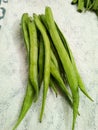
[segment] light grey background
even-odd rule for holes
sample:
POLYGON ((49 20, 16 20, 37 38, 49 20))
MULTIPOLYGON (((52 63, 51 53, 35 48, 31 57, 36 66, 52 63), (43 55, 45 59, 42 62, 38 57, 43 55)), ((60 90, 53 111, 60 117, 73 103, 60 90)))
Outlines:
MULTIPOLYGON (((62 30, 68 41, 73 53, 80 73, 85 83, 87 90, 94 100, 93 104, 91 101, 89 101, 80 91, 80 102, 79 111, 81 116, 77 118, 76 126, 76 130, 98 130, 98 19, 95 14, 90 12, 82 13, 77 13, 76 6, 71 6, 71 0, 19 0, 21 1, 14 0, 10 0, 6 8, 7 9, 5 18, 4 18, 0 32, 0 130, 11 130, 13 127, 18 117, 21 107, 22 103, 25 93, 27 81, 27 67, 28 67, 26 59, 26 50, 24 44, 23 38, 21 34, 21 28, 20 23, 21 17, 24 12, 28 12, 31 16, 33 12, 34 13, 44 13, 45 6, 49 5, 52 9, 55 19, 62 30)), ((32 106, 24 119, 17 129, 18 130, 71 130, 72 118, 72 111, 70 107, 64 98, 60 95, 56 98, 54 93, 49 90, 48 92, 46 105, 42 123, 38 122, 41 105, 42 95, 42 91, 40 92, 40 96, 38 102, 32 105, 32 106)))

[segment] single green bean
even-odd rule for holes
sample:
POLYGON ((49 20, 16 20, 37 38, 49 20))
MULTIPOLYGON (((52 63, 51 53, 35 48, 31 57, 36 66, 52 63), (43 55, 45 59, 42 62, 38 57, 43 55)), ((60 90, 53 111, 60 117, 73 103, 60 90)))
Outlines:
POLYGON ((62 43, 63 43, 66 50, 67 51, 69 56, 72 63, 77 76, 79 87, 84 94, 92 101, 94 100, 89 96, 89 95, 86 90, 85 86, 79 73, 74 59, 72 52, 67 42, 67 41, 63 35, 63 34, 57 24, 55 23, 60 37, 62 41, 62 43))
POLYGON ((40 116, 40 123, 42 121, 43 113, 44 113, 45 103, 47 95, 48 87, 49 87, 50 75, 50 42, 47 35, 45 27, 44 27, 39 18, 35 13, 34 15, 34 19, 37 27, 40 31, 44 41, 45 54, 45 58, 44 73, 44 84, 43 95, 42 106, 40 116))
POLYGON ((37 62, 38 58, 38 46, 37 35, 37 31, 34 21, 33 22, 32 20, 28 22, 29 35, 30 39, 30 43, 29 56, 29 76, 31 83, 34 88, 35 94, 35 102, 38 98, 39 91, 38 82, 38 68, 37 64, 38 60, 37 62))
POLYGON ((43 74, 44 76, 44 61, 45 57, 44 52, 44 45, 42 36, 40 35, 39 48, 39 58, 38 62, 39 72, 39 88, 41 85, 42 81, 44 77, 43 74))
POLYGON ((24 37, 25 42, 27 50, 28 52, 29 50, 29 39, 30 41, 29 36, 27 23, 29 20, 28 13, 24 13, 22 16, 21 22, 23 35, 24 37))
MULTIPOLYGON (((28 80, 27 89, 26 90, 26 94, 24 98, 23 104, 21 109, 19 117, 13 129, 14 130, 16 129, 23 119, 31 106, 33 101, 34 94, 34 90, 29 79, 28 80)), ((27 13, 26 13, 24 14, 23 15, 21 21, 22 29, 25 42, 26 47, 27 49, 27 53, 29 57, 29 39, 28 34, 27 23, 29 18, 27 13)))
POLYGON ((45 12, 46 21, 49 29, 49 32, 53 41, 53 43, 55 47, 56 48, 58 53, 63 66, 67 76, 69 84, 70 84, 70 88, 72 93, 73 101, 73 119, 72 130, 74 130, 76 119, 78 113, 79 101, 79 95, 78 86, 78 82, 75 71, 74 70, 73 66, 66 51, 57 31, 53 17, 52 12, 50 8, 51 7, 46 7, 45 12))

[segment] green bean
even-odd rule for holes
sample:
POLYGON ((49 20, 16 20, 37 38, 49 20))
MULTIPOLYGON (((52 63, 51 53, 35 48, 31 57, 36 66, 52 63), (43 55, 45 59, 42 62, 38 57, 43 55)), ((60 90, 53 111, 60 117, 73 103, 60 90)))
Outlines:
POLYGON ((29 64, 29 76, 31 83, 34 88, 35 94, 35 102, 38 98, 39 89, 38 84, 38 68, 37 64, 38 56, 38 45, 37 36, 37 32, 36 27, 34 21, 29 21, 28 24, 29 34, 30 40, 30 44, 29 57, 30 55, 29 64))
POLYGON ((56 98, 58 94, 58 93, 57 89, 53 80, 51 76, 50 81, 50 86, 53 90, 55 92, 56 98))
MULTIPOLYGON (((15 130, 20 123, 22 121, 30 107, 31 107, 33 101, 34 93, 34 89, 33 89, 30 81, 28 78, 28 82, 26 91, 26 95, 25 95, 23 103, 19 117, 13 129, 14 130, 15 130)), ((28 14, 24 13, 26 14, 23 14, 21 22, 22 26, 22 30, 24 35, 25 43, 27 50, 28 56, 29 54, 29 40, 27 28, 27 24, 29 17, 28 19, 28 14)))
POLYGON ((34 91, 32 87, 30 82, 28 82, 26 93, 26 95, 24 99, 21 111, 18 119, 17 122, 14 127, 13 130, 15 130, 20 123, 22 121, 30 107, 31 107, 33 100, 34 95, 34 91))
POLYGON ((49 84, 50 76, 50 44, 46 31, 45 27, 44 27, 39 18, 35 13, 34 15, 34 19, 37 27, 40 31, 44 41, 45 54, 45 58, 44 73, 44 82, 43 97, 42 106, 40 116, 40 123, 42 121, 43 113, 44 111, 46 98, 49 84))
POLYGON ((57 31, 53 18, 52 12, 50 8, 48 7, 47 6, 45 10, 45 14, 46 22, 47 22, 50 34, 53 41, 53 43, 58 53, 63 66, 67 76, 69 84, 70 84, 70 88, 72 93, 73 101, 73 119, 72 130, 74 130, 76 119, 78 113, 79 99, 78 84, 77 78, 72 64, 66 51, 57 31))
POLYGON ((74 59, 72 52, 67 42, 67 41, 63 35, 63 34, 56 23, 55 23, 60 37, 62 41, 62 43, 63 43, 65 48, 68 53, 69 56, 72 63, 77 76, 79 87, 84 94, 92 101, 94 100, 89 96, 89 95, 86 90, 85 86, 79 73, 74 59))
POLYGON ((63 34, 58 26, 56 22, 55 23, 56 27, 59 35, 66 50, 71 61, 70 49, 69 51, 69 46, 64 36, 63 35, 63 34))
POLYGON ((39 85, 40 87, 43 79, 44 69, 44 57, 45 59, 44 50, 44 44, 42 36, 40 35, 39 48, 39 58, 38 62, 39 70, 39 85))
POLYGON ((27 23, 29 19, 28 15, 29 14, 25 13, 22 15, 21 24, 22 22, 21 26, 22 24, 22 29, 25 42, 27 50, 28 52, 29 50, 29 37, 28 30, 27 23))

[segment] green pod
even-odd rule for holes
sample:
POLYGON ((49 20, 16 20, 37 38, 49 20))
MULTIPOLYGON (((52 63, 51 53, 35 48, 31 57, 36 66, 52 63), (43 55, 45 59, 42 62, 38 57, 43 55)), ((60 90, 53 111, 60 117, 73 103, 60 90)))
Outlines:
POLYGON ((30 47, 29 52, 29 78, 33 87, 34 87, 35 95, 35 102, 38 98, 39 91, 38 82, 38 64, 37 66, 38 60, 38 46, 37 35, 37 31, 34 21, 30 20, 28 23, 28 27, 30 40, 30 45, 29 49, 30 47))
POLYGON ((29 39, 30 41, 29 36, 28 28, 27 24, 29 20, 28 13, 24 13, 22 16, 21 20, 22 30, 25 43, 27 51, 29 52, 29 39))
POLYGON ((48 37, 46 31, 45 27, 44 27, 39 18, 36 14, 32 15, 34 16, 34 20, 39 31, 40 31, 43 38, 45 51, 45 55, 44 68, 44 84, 43 88, 44 86, 43 91, 43 97, 41 110, 40 117, 40 123, 42 121, 43 113, 44 113, 45 105, 47 94, 48 89, 49 85, 50 77, 50 42, 48 37))
MULTIPOLYGON (((23 119, 31 106, 34 98, 34 90, 29 79, 28 78, 28 82, 26 92, 23 103, 19 116, 19 117, 13 129, 14 130, 16 129, 23 119)), ((29 18, 27 13, 24 13, 22 16, 21 22, 23 34, 24 38, 27 51, 28 56, 29 58, 29 38, 28 31, 27 27, 28 29, 27 25, 29 18)))
POLYGON ((44 52, 44 45, 43 41, 44 43, 42 36, 40 35, 39 48, 39 54, 38 63, 39 73, 39 77, 38 75, 39 79, 39 88, 41 86, 44 76, 43 77, 44 73, 44 61, 45 57, 44 52))

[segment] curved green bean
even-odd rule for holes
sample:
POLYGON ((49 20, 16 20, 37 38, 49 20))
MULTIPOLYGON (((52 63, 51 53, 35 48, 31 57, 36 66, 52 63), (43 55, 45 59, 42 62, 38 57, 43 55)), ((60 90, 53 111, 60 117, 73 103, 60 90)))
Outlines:
POLYGON ((23 35, 24 37, 25 42, 28 53, 29 51, 29 39, 30 41, 29 36, 27 23, 29 19, 28 14, 29 13, 24 13, 22 16, 21 22, 23 35))
POLYGON ((40 88, 44 75, 43 77, 44 71, 44 57, 45 59, 44 50, 44 42, 42 36, 40 36, 39 47, 39 57, 38 61, 39 73, 39 86, 40 88))
POLYGON ((43 97, 42 106, 40 116, 40 123, 42 121, 43 113, 44 111, 46 98, 49 85, 50 77, 50 43, 47 35, 46 30, 41 22, 39 18, 35 13, 34 15, 34 19, 37 27, 40 31, 44 41, 45 54, 45 58, 44 73, 44 82, 43 97))
MULTIPOLYGON (((19 117, 13 129, 14 130, 16 129, 25 116, 27 112, 31 106, 33 101, 34 94, 34 90, 29 79, 28 80, 27 89, 26 90, 26 94, 24 98, 23 104, 21 109, 19 117)), ((21 23, 22 27, 22 29, 24 36, 25 44, 27 49, 28 57, 29 55, 29 40, 27 28, 27 23, 29 18, 27 13, 24 13, 22 17, 21 23)))
POLYGON ((38 60, 37 62, 38 58, 38 45, 37 36, 37 32, 36 27, 34 21, 29 21, 28 24, 29 35, 30 39, 30 43, 29 56, 29 76, 31 83, 34 88, 35 94, 35 102, 38 98, 39 91, 38 82, 38 68, 37 64, 38 60))

